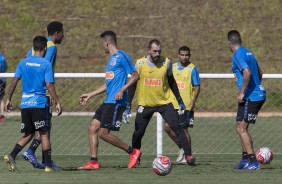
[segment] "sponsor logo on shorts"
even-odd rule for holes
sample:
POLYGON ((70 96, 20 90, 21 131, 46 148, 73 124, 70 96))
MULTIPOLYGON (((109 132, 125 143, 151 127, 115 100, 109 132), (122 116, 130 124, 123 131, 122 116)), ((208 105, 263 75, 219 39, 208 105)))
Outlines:
POLYGON ((21 123, 21 129, 24 129, 25 125, 24 123, 21 123))
POLYGON ((256 120, 257 115, 253 113, 248 113, 248 121, 251 121, 256 120))
POLYGON ((144 78, 144 85, 147 86, 161 86, 162 84, 162 80, 161 79, 157 79, 153 78, 155 79, 149 78, 144 78))
POLYGON ((35 129, 38 129, 45 126, 45 121, 38 121, 34 122, 35 129))
POLYGON ((113 79, 114 77, 114 72, 110 71, 111 72, 106 72, 106 79, 113 79))
POLYGON ((121 122, 120 121, 116 121, 115 126, 115 128, 120 128, 121 126, 121 122))

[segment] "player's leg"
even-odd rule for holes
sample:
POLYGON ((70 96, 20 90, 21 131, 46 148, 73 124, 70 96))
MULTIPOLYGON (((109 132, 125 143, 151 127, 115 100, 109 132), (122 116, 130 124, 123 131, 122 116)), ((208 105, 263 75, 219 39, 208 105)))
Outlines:
POLYGON ((138 149, 142 148, 141 147, 141 141, 145 133, 147 127, 149 123, 149 122, 153 115, 156 110, 156 108, 152 107, 148 107, 138 106, 137 112, 136 115, 135 124, 135 128, 132 139, 132 147, 138 149))
MULTIPOLYGON (((242 146, 242 153, 243 155, 247 153, 248 161, 248 163, 243 163, 243 158, 240 162, 239 165, 235 167, 235 169, 250 170, 256 170, 260 169, 260 165, 256 159, 256 158, 253 147, 253 141, 251 136, 248 130, 249 126, 250 123, 255 124, 256 118, 257 115, 264 102, 265 101, 257 102, 245 101, 247 102, 242 103, 238 105, 238 111, 236 121, 237 119, 236 126, 236 131, 240 138, 242 146)), ((246 154, 245 157, 246 159, 246 154)))
POLYGON ((35 131, 33 126, 32 125, 32 117, 30 116, 29 109, 21 109, 22 124, 21 125, 21 133, 24 133, 24 136, 18 140, 11 153, 7 155, 4 156, 4 163, 5 161, 8 165, 10 171, 15 171, 17 170, 15 162, 16 157, 21 150, 28 144, 33 137, 35 131))
POLYGON ((125 107, 119 106, 116 104, 106 104, 104 105, 105 107, 102 116, 101 122, 101 126, 99 130, 99 138, 123 150, 128 153, 130 157, 130 161, 128 165, 128 168, 133 168, 136 164, 140 155, 141 155, 141 151, 138 149, 134 149, 127 144, 118 137, 110 133, 111 130, 115 131, 119 131, 121 125, 122 117, 125 107))
POLYGON ((189 147, 188 141, 184 131, 182 127, 178 125, 178 115, 174 108, 173 109, 173 105, 170 103, 159 108, 158 111, 162 116, 166 122, 168 122, 169 125, 173 131, 176 135, 178 139, 179 145, 180 143, 181 148, 183 148, 186 160, 189 165, 194 165, 196 158, 193 156, 192 155, 191 146, 189 147))
POLYGON ((3 100, 5 93, 6 82, 0 79, 0 123, 5 121, 4 112, 4 108, 5 104, 3 100))
POLYGON ((99 141, 98 136, 98 132, 100 128, 101 124, 101 120, 104 108, 104 104, 102 104, 95 113, 91 122, 88 127, 88 135, 89 139, 90 155, 91 153, 90 160, 85 165, 77 167, 77 169, 82 170, 100 169, 100 166, 98 162, 98 157, 97 159, 99 141))

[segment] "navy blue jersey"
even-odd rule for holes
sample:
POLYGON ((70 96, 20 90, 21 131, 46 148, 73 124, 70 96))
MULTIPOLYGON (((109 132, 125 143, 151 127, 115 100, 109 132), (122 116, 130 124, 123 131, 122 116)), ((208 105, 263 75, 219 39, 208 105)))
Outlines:
POLYGON ((243 80, 243 69, 248 68, 250 68, 249 69, 251 73, 251 77, 248 85, 245 92, 244 99, 245 100, 249 99, 251 101, 258 101, 265 100, 266 98, 266 92, 260 81, 259 76, 259 67, 256 58, 252 52, 241 46, 240 48, 236 50, 232 57, 232 70, 235 76, 236 81, 237 85, 241 91, 243 80))

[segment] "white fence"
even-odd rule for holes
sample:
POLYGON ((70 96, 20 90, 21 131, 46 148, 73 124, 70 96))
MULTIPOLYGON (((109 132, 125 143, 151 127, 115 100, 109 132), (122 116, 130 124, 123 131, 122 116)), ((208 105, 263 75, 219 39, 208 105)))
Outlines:
MULTIPOLYGON (((192 148, 194 154, 232 154, 240 153, 240 143, 235 131, 235 118, 237 105, 236 101, 237 89, 236 85, 233 79, 233 74, 200 74, 201 82, 201 92, 196 107, 194 128, 189 130, 192 137, 192 148)), ((88 141, 87 128, 95 111, 103 101, 104 94, 93 98, 84 106, 78 105, 79 97, 82 93, 94 90, 104 83, 104 73, 56 73, 56 88, 63 106, 63 116, 58 117, 53 112, 52 143, 53 154, 58 155, 89 155, 89 150, 88 141)), ((263 84, 267 91, 267 100, 261 110, 256 124, 249 126, 254 140, 254 146, 256 149, 263 146, 269 147, 277 154, 282 154, 282 137, 281 133, 282 129, 282 74, 263 74, 263 84)), ((145 135, 142 141, 142 150, 144 154, 176 154, 178 150, 177 146, 169 139, 167 135, 160 133, 157 137, 157 132, 162 132, 162 127, 161 118, 159 118, 158 129, 156 124, 158 118, 154 117, 148 127, 145 135)), ((0 153, 3 154, 11 150, 17 139, 21 136, 19 133, 20 121, 19 110, 20 90, 19 85, 13 97, 14 112, 6 115, 6 121, 0 124, 0 132, 2 139, 0 139, 0 153)), ((130 145, 134 127, 134 117, 132 117, 129 124, 123 124, 121 130, 113 133, 117 135, 130 145)), ((99 155, 124 154, 119 149, 100 141, 99 155)), ((7 77, 7 84, 6 93, 7 93, 13 73, 0 74, 0 76, 7 77)), ((133 111, 136 111, 136 99, 134 99, 133 111)))

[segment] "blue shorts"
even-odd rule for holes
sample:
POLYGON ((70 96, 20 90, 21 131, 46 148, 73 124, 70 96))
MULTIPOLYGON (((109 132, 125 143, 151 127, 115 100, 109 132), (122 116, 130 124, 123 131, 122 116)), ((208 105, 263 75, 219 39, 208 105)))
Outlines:
POLYGON ((119 131, 119 130, 121 126, 122 116, 125 109, 125 107, 123 106, 119 106, 116 104, 109 104, 103 103, 98 109, 93 117, 93 119, 96 119, 100 121, 101 123, 101 128, 106 128, 115 131, 119 131))

